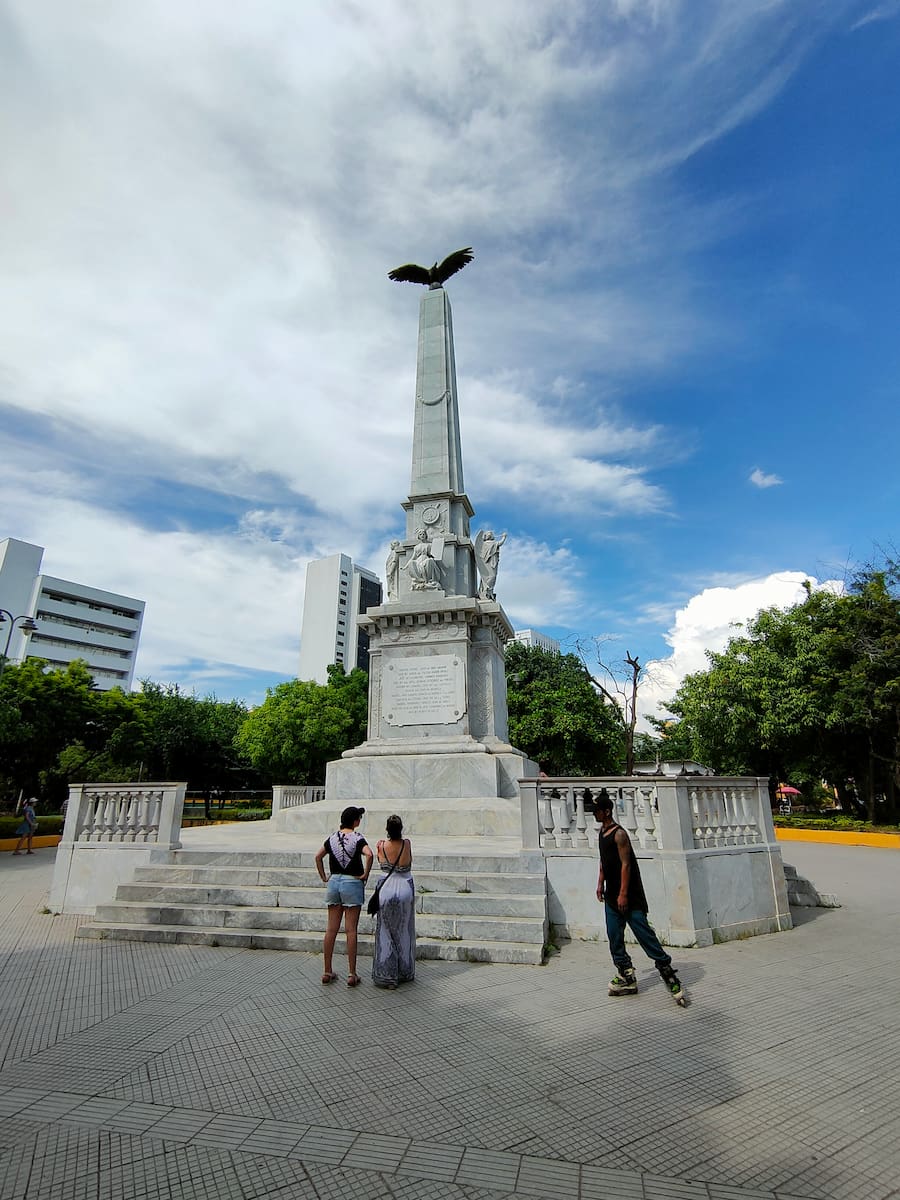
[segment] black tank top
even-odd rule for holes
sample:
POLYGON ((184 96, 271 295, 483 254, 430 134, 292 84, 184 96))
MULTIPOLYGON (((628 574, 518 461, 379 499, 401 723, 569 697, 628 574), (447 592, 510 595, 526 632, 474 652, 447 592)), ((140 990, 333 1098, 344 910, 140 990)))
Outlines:
MULTIPOLYGON (((599 851, 604 880, 604 899, 611 907, 616 908, 621 884, 621 862, 614 835, 622 826, 615 824, 607 831, 599 836, 599 851)), ((637 910, 647 913, 648 907, 642 883, 639 867, 629 839, 628 852, 631 864, 628 893, 628 910, 637 910)))

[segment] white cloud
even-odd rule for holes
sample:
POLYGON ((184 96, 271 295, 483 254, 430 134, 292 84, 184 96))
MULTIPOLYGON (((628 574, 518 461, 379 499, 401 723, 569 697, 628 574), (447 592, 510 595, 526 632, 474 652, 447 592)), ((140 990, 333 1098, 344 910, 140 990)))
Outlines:
MULTIPOLYGON (((302 567, 308 557, 341 549, 364 561, 398 528, 410 461, 417 293, 386 281, 387 269, 410 258, 426 262, 471 242, 477 261, 453 283, 467 487, 476 506, 566 514, 566 535, 604 536, 597 520, 624 512, 648 520, 673 507, 654 473, 680 452, 673 432, 625 413, 624 388, 731 336, 692 279, 691 260, 749 218, 739 199, 702 202, 676 191, 671 168, 763 107, 828 25, 788 1, 746 0, 737 8, 637 0, 552 6, 509 0, 423 8, 398 2, 344 6, 276 0, 253 6, 147 0, 139 5, 61 6, 9 0, 0 34, 0 134, 4 147, 4 208, 0 231, 0 402, 11 444, 2 461, 34 466, 18 504, 5 504, 3 532, 46 544, 55 571, 147 598, 146 669, 199 656, 237 665, 292 662, 302 567), (189 504, 168 530, 144 492, 195 488, 217 493, 231 508, 210 534, 189 504), (219 572, 247 618, 200 623, 216 606, 214 578, 219 572), (162 590, 177 570, 179 619, 162 590)), ((576 551, 537 550, 537 566, 519 566, 510 542, 503 599, 525 624, 578 612, 576 551)))
POLYGON ((660 705, 673 696, 685 676, 708 668, 707 651, 717 652, 725 648, 730 638, 738 635, 737 625, 747 623, 763 608, 774 607, 786 609, 802 600, 805 594, 803 584, 807 579, 814 588, 822 588, 839 593, 844 585, 833 579, 820 584, 813 576, 797 571, 785 571, 727 586, 708 587, 694 596, 676 612, 665 639, 673 651, 667 658, 648 662, 640 689, 640 709, 642 715, 661 716, 660 705))
POLYGON ((758 466, 751 473, 748 480, 760 489, 766 489, 775 486, 781 485, 783 481, 779 476, 763 472, 758 466))
POLYGON ((900 0, 887 0, 886 3, 879 4, 866 13, 851 25, 851 33, 871 23, 896 19, 900 13, 900 0))

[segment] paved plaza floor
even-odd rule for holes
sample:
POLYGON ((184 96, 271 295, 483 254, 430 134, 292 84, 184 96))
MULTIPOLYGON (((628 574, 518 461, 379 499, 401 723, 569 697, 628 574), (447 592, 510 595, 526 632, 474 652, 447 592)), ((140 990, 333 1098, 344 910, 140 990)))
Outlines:
POLYGON ((611 970, 605 943, 568 944, 543 967, 421 962, 415 984, 389 993, 365 983, 353 990, 342 981, 323 988, 320 958, 296 953, 74 939, 78 919, 45 913, 53 851, 0 860, 0 1197, 16 1200, 215 1198, 477 1200, 543 1196, 556 1200, 787 1200, 791 1197, 884 1200, 900 1192, 900 852, 797 844, 785 848, 787 861, 844 904, 839 910, 796 910, 794 931, 675 954, 692 1003, 678 1009, 638 950, 641 994, 612 1000, 605 993, 611 970))

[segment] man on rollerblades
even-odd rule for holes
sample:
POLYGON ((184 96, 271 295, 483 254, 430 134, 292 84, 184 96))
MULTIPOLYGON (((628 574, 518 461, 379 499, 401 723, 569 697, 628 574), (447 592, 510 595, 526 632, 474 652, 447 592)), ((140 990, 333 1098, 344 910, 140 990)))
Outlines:
POLYGON ((637 862, 628 834, 613 818, 614 803, 604 787, 594 800, 594 813, 600 825, 599 850, 600 864, 596 895, 599 901, 604 903, 610 950, 617 972, 609 985, 609 996, 637 994, 638 987, 635 970, 625 945, 625 927, 629 927, 643 950, 652 959, 669 991, 678 1004, 683 1006, 685 1002, 684 990, 672 965, 672 959, 663 949, 647 918, 648 907, 637 862))

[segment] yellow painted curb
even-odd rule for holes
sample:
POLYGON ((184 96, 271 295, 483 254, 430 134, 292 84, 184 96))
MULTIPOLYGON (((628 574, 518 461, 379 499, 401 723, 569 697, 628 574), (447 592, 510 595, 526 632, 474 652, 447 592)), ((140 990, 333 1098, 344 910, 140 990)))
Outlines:
MULTIPOLYGON (((56 834, 54 835, 37 835, 33 837, 32 842, 33 849, 55 848, 59 843, 62 835, 56 834)), ((14 851, 19 838, 6 838, 0 840, 0 852, 7 851, 14 851)), ((24 847, 22 853, 26 853, 24 847)))
POLYGON ((883 848, 900 849, 900 834, 871 833, 846 831, 834 831, 775 827, 776 837, 778 841, 792 841, 847 845, 871 846, 883 848))

